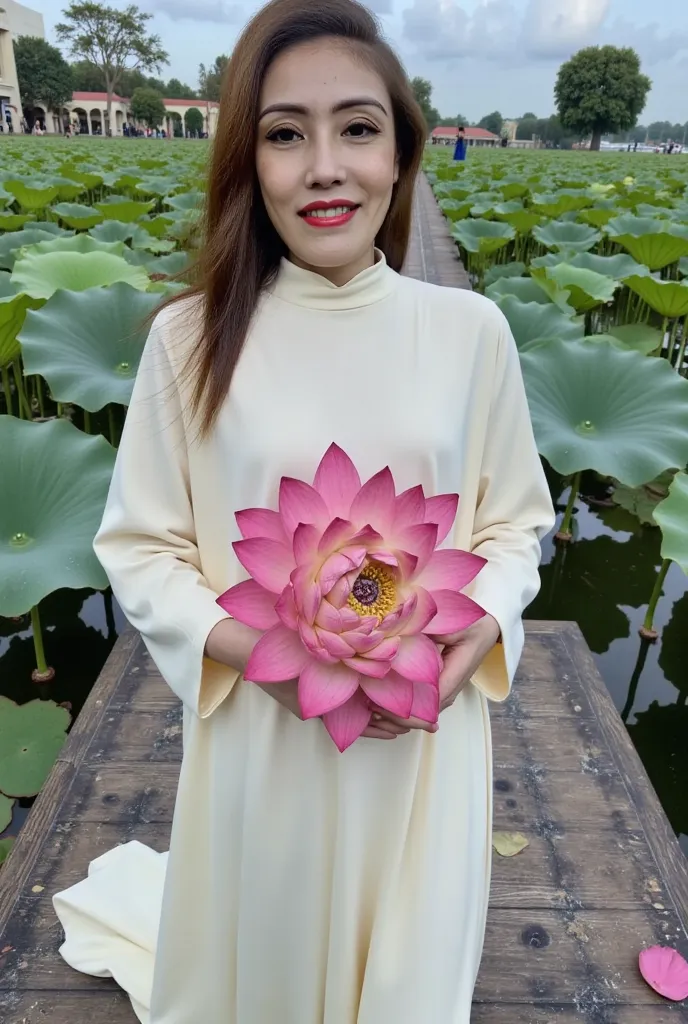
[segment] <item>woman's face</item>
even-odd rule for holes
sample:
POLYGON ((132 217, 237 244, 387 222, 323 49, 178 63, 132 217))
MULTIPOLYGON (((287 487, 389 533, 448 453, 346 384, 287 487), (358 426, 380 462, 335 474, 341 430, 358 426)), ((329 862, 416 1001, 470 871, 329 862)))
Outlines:
POLYGON ((391 98, 381 78, 361 61, 346 44, 328 39, 301 44, 280 54, 268 70, 261 90, 256 158, 257 174, 268 215, 296 264, 319 272, 339 286, 373 263, 373 243, 387 213, 398 171, 391 98))

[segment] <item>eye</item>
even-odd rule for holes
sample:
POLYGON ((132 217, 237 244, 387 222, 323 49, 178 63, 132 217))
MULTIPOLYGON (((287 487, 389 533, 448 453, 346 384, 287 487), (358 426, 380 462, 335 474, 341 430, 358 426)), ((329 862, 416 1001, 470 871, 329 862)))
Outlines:
POLYGON ((344 134, 348 134, 353 138, 365 138, 374 135, 380 134, 380 130, 371 123, 363 121, 356 121, 348 126, 344 134))
POLYGON ((281 144, 288 144, 293 142, 302 137, 295 129, 285 126, 273 129, 269 132, 266 137, 269 141, 281 144))

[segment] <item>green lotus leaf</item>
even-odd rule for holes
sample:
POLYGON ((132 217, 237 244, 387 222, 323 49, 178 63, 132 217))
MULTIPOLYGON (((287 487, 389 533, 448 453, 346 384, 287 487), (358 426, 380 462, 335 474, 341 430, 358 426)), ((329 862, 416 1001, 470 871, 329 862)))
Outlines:
POLYGON ((104 589, 109 582, 92 549, 92 542, 101 520, 115 458, 115 451, 103 437, 84 434, 65 419, 37 423, 0 415, 0 478, 3 482, 3 500, 0 504, 0 615, 11 618, 23 615, 50 593, 61 588, 79 589, 83 588, 104 589))
POLYGON ((672 211, 664 207, 656 206, 646 202, 638 204, 636 208, 637 216, 641 218, 654 218, 661 217, 665 219, 671 217, 672 211))
POLYGON ((9 856, 15 841, 15 837, 10 836, 0 840, 0 866, 3 865, 9 856))
POLYGON ((123 169, 116 173, 115 180, 113 184, 116 189, 121 190, 136 189, 146 175, 137 169, 133 169, 127 170, 123 169))
POLYGON ((626 254, 620 253, 613 256, 601 256, 594 253, 586 252, 577 254, 568 261, 570 265, 578 268, 592 271, 617 281, 622 281, 634 274, 638 274, 642 276, 649 275, 649 270, 642 264, 637 263, 633 258, 626 254))
POLYGON ((662 498, 644 485, 632 488, 619 484, 614 488, 613 499, 621 508, 635 516, 644 525, 658 526, 654 518, 654 511, 662 498))
POLYGON ((533 425, 539 451, 556 471, 566 476, 589 469, 636 487, 653 479, 666 468, 684 466, 688 460, 688 383, 663 359, 649 360, 637 352, 620 350, 611 345, 556 341, 520 354, 533 425))
POLYGON ((177 183, 173 180, 168 178, 162 178, 154 179, 148 179, 140 180, 135 186, 135 192, 139 192, 144 195, 148 195, 161 197, 167 195, 177 187, 177 183))
POLYGON ((631 324, 611 327, 609 333, 614 342, 622 347, 640 352, 644 355, 659 353, 663 343, 662 331, 644 323, 631 324))
POLYGON ((651 271, 659 270, 677 261, 682 257, 688 255, 688 227, 658 218, 641 218, 630 215, 624 215, 608 222, 606 231, 611 240, 622 246, 639 262, 645 264, 651 271))
POLYGON ((579 254, 565 250, 558 252, 549 252, 541 256, 533 258, 530 262, 530 269, 535 268, 554 266, 564 263, 570 263, 579 254))
POLYGON ((522 303, 538 303, 544 305, 550 305, 554 304, 569 316, 573 316, 575 311, 566 301, 567 293, 563 292, 549 294, 546 290, 542 288, 538 279, 532 277, 510 278, 500 279, 485 289, 485 295, 499 304, 502 297, 509 295, 517 297, 522 303))
POLYGON ((566 212, 582 210, 593 205, 594 201, 591 197, 581 194, 576 195, 566 194, 534 194, 533 199, 533 206, 534 212, 544 215, 549 218, 556 219, 566 212))
POLYGON ((452 228, 452 237, 461 244, 467 252, 483 255, 489 255, 504 247, 516 234, 514 228, 504 223, 480 220, 460 222, 452 228))
POLYGON ((148 157, 137 160, 140 167, 146 170, 161 170, 166 168, 168 158, 162 159, 157 159, 152 157, 148 157))
POLYGON ((470 212, 472 217, 478 219, 483 218, 487 220, 495 220, 495 206, 500 205, 499 198, 491 195, 483 199, 480 193, 473 199, 478 199, 472 204, 470 212))
POLYGON ((503 278, 522 277, 527 271, 526 265, 522 262, 515 261, 505 264, 496 264, 488 270, 485 276, 485 284, 488 286, 503 278))
POLYGON ((551 302, 544 305, 537 302, 523 302, 514 295, 504 294, 495 300, 507 319, 519 350, 524 351, 534 346, 538 346, 556 339, 560 339, 567 342, 584 338, 584 325, 581 321, 568 316, 551 302))
POLYGON ((87 230, 100 223, 103 219, 102 214, 97 210, 89 206, 73 203, 62 202, 51 207, 52 211, 68 226, 77 230, 87 230))
POLYGON ((645 276, 633 275, 625 280, 625 284, 635 293, 641 297, 654 311, 664 317, 675 318, 688 316, 688 284, 681 282, 659 280, 651 276, 645 276))
POLYGON ((15 197, 11 193, 7 192, 0 186, 0 210, 3 210, 7 204, 13 202, 15 197))
POLYGON ((126 223, 133 223, 152 209, 155 201, 135 201, 122 196, 110 196, 105 200, 94 204, 106 220, 114 220, 126 223))
POLYGON ((56 177, 51 179, 50 185, 57 188, 57 198, 62 202, 72 202, 88 190, 84 184, 75 182, 63 177, 56 177))
POLYGON ((9 827, 12 821, 14 802, 14 800, 0 793, 0 832, 2 832, 9 827))
POLYGON ((580 223, 561 221, 552 221, 534 228, 533 237, 548 249, 567 250, 578 252, 584 252, 596 246, 601 238, 601 234, 590 227, 580 223))
POLYGON ((602 229, 616 216, 617 210, 613 207, 608 209, 596 207, 594 208, 581 210, 578 215, 578 219, 597 229, 602 229))
POLYGON ((137 224, 144 229, 154 237, 158 238, 162 238, 166 236, 170 227, 175 221, 173 217, 165 215, 161 215, 150 219, 142 218, 137 224))
POLYGON ((474 189, 470 185, 466 186, 462 186, 455 183, 444 183, 445 193, 445 197, 460 201, 463 201, 474 194, 474 189))
POLYGON ((45 208, 52 204, 58 195, 58 190, 55 186, 43 187, 34 187, 22 181, 12 180, 4 183, 5 190, 13 194, 23 210, 31 212, 45 208))
POLYGON ((203 193, 199 191, 191 191, 171 196, 167 196, 164 200, 165 205, 175 210, 187 213, 196 212, 201 210, 205 197, 203 193))
POLYGON ((102 174, 88 171, 80 170, 68 164, 64 164, 58 168, 60 173, 65 177, 69 178, 82 184, 89 190, 93 190, 103 184, 103 178, 102 174))
POLYGON ((667 497, 655 508, 654 517, 662 532, 662 543, 661 554, 663 559, 670 559, 678 564, 684 573, 688 574, 688 474, 680 471, 674 478, 667 497))
POLYGON ((152 281, 162 277, 175 276, 186 270, 191 264, 191 260, 188 254, 184 252, 176 252, 160 257, 144 250, 126 250, 123 257, 132 265, 144 267, 152 281))
POLYGON ((444 215, 452 222, 458 221, 466 218, 470 214, 472 203, 463 203, 454 199, 440 199, 439 205, 444 215))
POLYGON ((27 310, 31 308, 37 308, 42 304, 42 300, 35 300, 19 290, 16 284, 12 282, 9 274, 3 273, 0 276, 0 368, 8 367, 19 355, 21 351, 17 336, 24 322, 27 310))
POLYGON ((139 291, 121 283, 106 288, 77 292, 57 291, 41 309, 29 313, 19 337, 22 347, 26 374, 40 374, 48 383, 54 399, 59 402, 76 404, 91 412, 97 412, 111 402, 128 406, 141 355, 151 325, 144 323, 159 304, 159 295, 139 291))
POLYGON ((514 228, 519 235, 529 235, 535 227, 543 221, 542 216, 529 210, 525 209, 524 210, 503 214, 500 219, 514 228))
POLYGON ((11 212, 3 212, 0 212, 0 231, 12 232, 20 230, 26 223, 31 221, 31 216, 28 214, 18 214, 11 212))
POLYGON ((679 262, 679 270, 680 274, 684 277, 688 277, 688 257, 683 257, 679 262))
POLYGON ((30 222, 25 230, 32 230, 41 231, 47 233, 53 237, 70 237, 75 233, 71 230, 63 229, 59 224, 54 221, 39 221, 35 220, 30 222))
POLYGON ((521 181, 510 181, 499 185, 499 190, 507 201, 524 197, 529 194, 529 186, 521 181))
POLYGON ((31 228, 5 235, 0 237, 0 268, 12 270, 19 251, 24 247, 42 241, 50 241, 54 236, 44 231, 31 228))
POLYGON ((161 238, 157 238, 142 228, 137 225, 132 232, 130 239, 131 246, 135 249, 146 249, 155 253, 169 253, 174 251, 176 243, 173 240, 161 238))
POLYGON ((537 279, 550 295, 557 291, 564 291, 567 295, 567 300, 577 312, 582 313, 612 301, 616 290, 620 287, 620 283, 593 271, 579 268, 563 263, 555 266, 531 269, 532 276, 537 279))
POLYGON ((88 253, 74 252, 50 252, 43 254, 29 252, 21 253, 15 264, 12 279, 28 294, 35 298, 48 298, 60 289, 76 291, 111 285, 119 281, 125 282, 144 292, 150 283, 143 268, 131 266, 122 257, 109 252, 96 251, 88 253))
POLYGON ((117 221, 106 221, 88 230, 90 236, 100 242, 111 244, 117 242, 125 242, 131 238, 135 229, 135 225, 127 224, 117 221))
POLYGON ((4 697, 0 702, 0 790, 12 797, 34 797, 41 789, 66 739, 66 732, 72 718, 68 711, 54 702, 36 699, 20 705, 4 697))
POLYGON ((106 243, 95 239, 87 233, 57 238, 53 237, 25 248, 24 254, 43 254, 61 252, 74 252, 82 254, 89 254, 95 252, 106 252, 120 256, 125 248, 125 244, 120 242, 106 243))

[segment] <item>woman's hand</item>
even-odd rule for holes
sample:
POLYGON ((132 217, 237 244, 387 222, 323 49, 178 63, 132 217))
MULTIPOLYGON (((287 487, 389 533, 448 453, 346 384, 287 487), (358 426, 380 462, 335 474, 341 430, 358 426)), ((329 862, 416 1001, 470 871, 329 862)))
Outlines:
POLYGON ((443 668, 440 675, 439 685, 440 693, 440 712, 451 706, 470 680, 484 659, 500 638, 500 628, 495 618, 486 613, 483 617, 467 629, 458 633, 446 636, 435 636, 431 638, 444 648, 442 652, 443 668))

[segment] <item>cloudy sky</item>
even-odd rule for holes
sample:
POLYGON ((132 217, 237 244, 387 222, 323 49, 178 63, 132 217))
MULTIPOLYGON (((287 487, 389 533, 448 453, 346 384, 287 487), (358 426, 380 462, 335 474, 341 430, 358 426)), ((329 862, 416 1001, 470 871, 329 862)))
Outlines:
MULTIPOLYGON (((380 15, 385 32, 401 56, 410 75, 421 75, 433 81, 433 100, 443 116, 461 114, 476 120, 496 108, 508 117, 518 117, 528 109, 543 117, 553 112, 553 86, 559 64, 583 45, 610 43, 635 47, 654 86, 641 121, 666 120, 683 123, 688 122, 688 2, 682 0, 459 0, 370 0, 369 5, 380 15)), ((177 77, 195 87, 199 62, 210 63, 218 53, 230 52, 238 32, 260 4, 249 0, 139 0, 139 6, 153 15, 152 29, 159 34, 171 60, 162 77, 177 77)), ((24 0, 25 4, 44 13, 47 38, 54 42, 53 26, 60 20, 61 0, 24 0)), ((111 5, 125 7, 125 0, 109 0, 111 5)))

